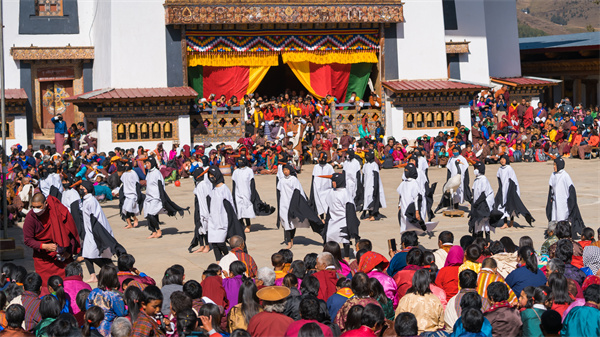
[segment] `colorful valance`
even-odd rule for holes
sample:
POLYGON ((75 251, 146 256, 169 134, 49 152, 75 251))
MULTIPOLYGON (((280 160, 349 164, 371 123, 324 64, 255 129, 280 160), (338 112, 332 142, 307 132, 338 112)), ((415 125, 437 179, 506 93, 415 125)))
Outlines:
POLYGON ((278 66, 278 53, 247 53, 243 54, 237 53, 222 53, 208 52, 206 53, 192 53, 188 54, 188 66, 191 67, 200 66, 223 67, 239 66, 252 67, 263 67, 278 66))
POLYGON ((237 31, 186 31, 188 51, 193 53, 216 52, 236 52, 240 53, 255 52, 277 52, 300 51, 362 51, 366 50, 375 51, 379 49, 379 31, 375 29, 360 29, 356 30, 349 29, 345 30, 283 30, 237 31))
POLYGON ((371 51, 331 51, 327 52, 288 52, 282 53, 282 59, 283 63, 298 62, 309 62, 317 64, 330 64, 334 63, 343 64, 370 63, 378 63, 378 58, 376 53, 371 51))

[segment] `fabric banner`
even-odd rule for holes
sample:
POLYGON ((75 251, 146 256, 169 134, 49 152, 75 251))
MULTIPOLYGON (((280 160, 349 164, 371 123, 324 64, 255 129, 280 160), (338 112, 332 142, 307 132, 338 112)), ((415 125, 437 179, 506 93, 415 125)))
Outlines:
POLYGON ((376 52, 372 51, 329 51, 325 52, 288 52, 282 53, 282 59, 283 63, 308 61, 308 62, 320 64, 330 64, 334 63, 345 64, 368 63, 378 63, 378 58, 376 52))
POLYGON ((268 71, 270 67, 245 67, 241 66, 231 67, 220 67, 198 66, 188 68, 188 80, 190 87, 197 91, 200 97, 207 97, 211 94, 215 94, 217 98, 221 95, 225 95, 228 99, 235 95, 239 100, 246 94, 254 92, 268 71))
POLYGON ((209 52, 205 53, 190 53, 187 55, 188 67, 202 66, 223 67, 235 66, 258 67, 265 67, 276 66, 279 64, 278 59, 278 54, 274 53, 249 53, 245 54, 227 53, 218 53, 209 52))
POLYGON ((337 98, 340 103, 345 96, 350 76, 351 64, 329 64, 323 65, 305 61, 303 62, 287 62, 288 65, 299 80, 310 93, 319 99, 324 97, 329 94, 337 98))
POLYGON ((368 101, 368 97, 363 97, 365 93, 369 78, 371 74, 373 63, 355 63, 357 64, 352 64, 350 72, 349 80, 346 95, 343 102, 347 102, 351 96, 352 92, 356 92, 359 98, 365 101, 368 101))

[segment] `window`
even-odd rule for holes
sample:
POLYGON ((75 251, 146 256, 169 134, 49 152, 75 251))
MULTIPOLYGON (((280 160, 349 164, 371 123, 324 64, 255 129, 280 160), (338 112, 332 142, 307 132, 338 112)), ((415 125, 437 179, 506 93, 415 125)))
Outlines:
POLYGON ((36 16, 63 16, 63 0, 33 0, 36 1, 36 16))
POLYGON ((126 133, 126 129, 124 124, 122 123, 117 126, 117 139, 120 140, 125 140, 127 136, 126 133))
POLYGON ((440 128, 453 127, 455 123, 458 111, 440 111, 436 112, 404 112, 405 120, 405 129, 419 129, 440 128))
POLYGON ((446 126, 449 127, 454 126, 454 115, 452 111, 448 111, 447 113, 446 111, 446 126))
POLYGON ((442 2, 443 6, 444 26, 446 30, 458 30, 457 14, 455 0, 443 0, 442 2))
POLYGON ((459 54, 447 54, 447 59, 448 77, 452 79, 460 79, 461 76, 460 71, 459 54))
POLYGON ((440 111, 436 113, 436 126, 439 127, 443 127, 444 125, 444 113, 440 111))
POLYGON ((428 128, 430 128, 434 127, 434 117, 432 112, 430 112, 426 114, 426 124, 428 128))
MULTIPOLYGON (((11 126, 9 122, 6 122, 5 125, 5 134, 6 138, 12 138, 11 135, 11 126)), ((0 129, 0 133, 1 135, 1 131, 0 129)), ((1 123, 0 125, 1 127, 1 123)))

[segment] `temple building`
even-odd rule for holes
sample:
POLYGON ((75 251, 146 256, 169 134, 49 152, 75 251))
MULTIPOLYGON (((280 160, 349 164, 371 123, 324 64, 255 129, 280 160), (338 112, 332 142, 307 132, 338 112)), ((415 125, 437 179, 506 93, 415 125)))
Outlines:
MULTIPOLYGON (((347 129, 358 137, 357 126, 366 117, 371 126, 380 121, 388 136, 413 139, 424 134, 433 135, 453 128, 458 121, 470 128, 471 122, 468 101, 481 91, 497 85, 504 79, 521 80, 521 70, 515 0, 472 1, 468 0, 301 0, 292 2, 277 0, 164 0, 133 1, 21 0, 4 3, 6 88, 24 89, 24 113, 27 118, 27 140, 51 138, 54 132, 51 118, 57 113, 63 113, 67 124, 83 122, 98 128, 98 151, 107 151, 116 147, 152 146, 161 141, 168 149, 174 141, 185 144, 213 141, 236 141, 243 133, 245 115, 235 110, 197 109, 198 99, 212 94, 241 97, 255 92, 270 97, 279 95, 286 89, 309 94, 318 99, 331 95, 338 106, 331 115, 335 130, 347 129), (381 107, 366 105, 359 110, 347 103, 353 91, 367 103, 372 92, 382 98, 381 107)), ((538 84, 528 95, 541 96, 553 81, 538 84)))

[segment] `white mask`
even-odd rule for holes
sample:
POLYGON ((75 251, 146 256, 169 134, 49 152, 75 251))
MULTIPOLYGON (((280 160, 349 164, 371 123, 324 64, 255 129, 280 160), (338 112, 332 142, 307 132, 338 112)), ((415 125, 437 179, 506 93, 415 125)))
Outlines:
POLYGON ((44 208, 38 209, 40 208, 33 208, 34 213, 38 215, 42 214, 45 210, 44 208))
POLYGON ((478 169, 474 169, 474 173, 477 177, 479 174, 479 170, 478 169))

